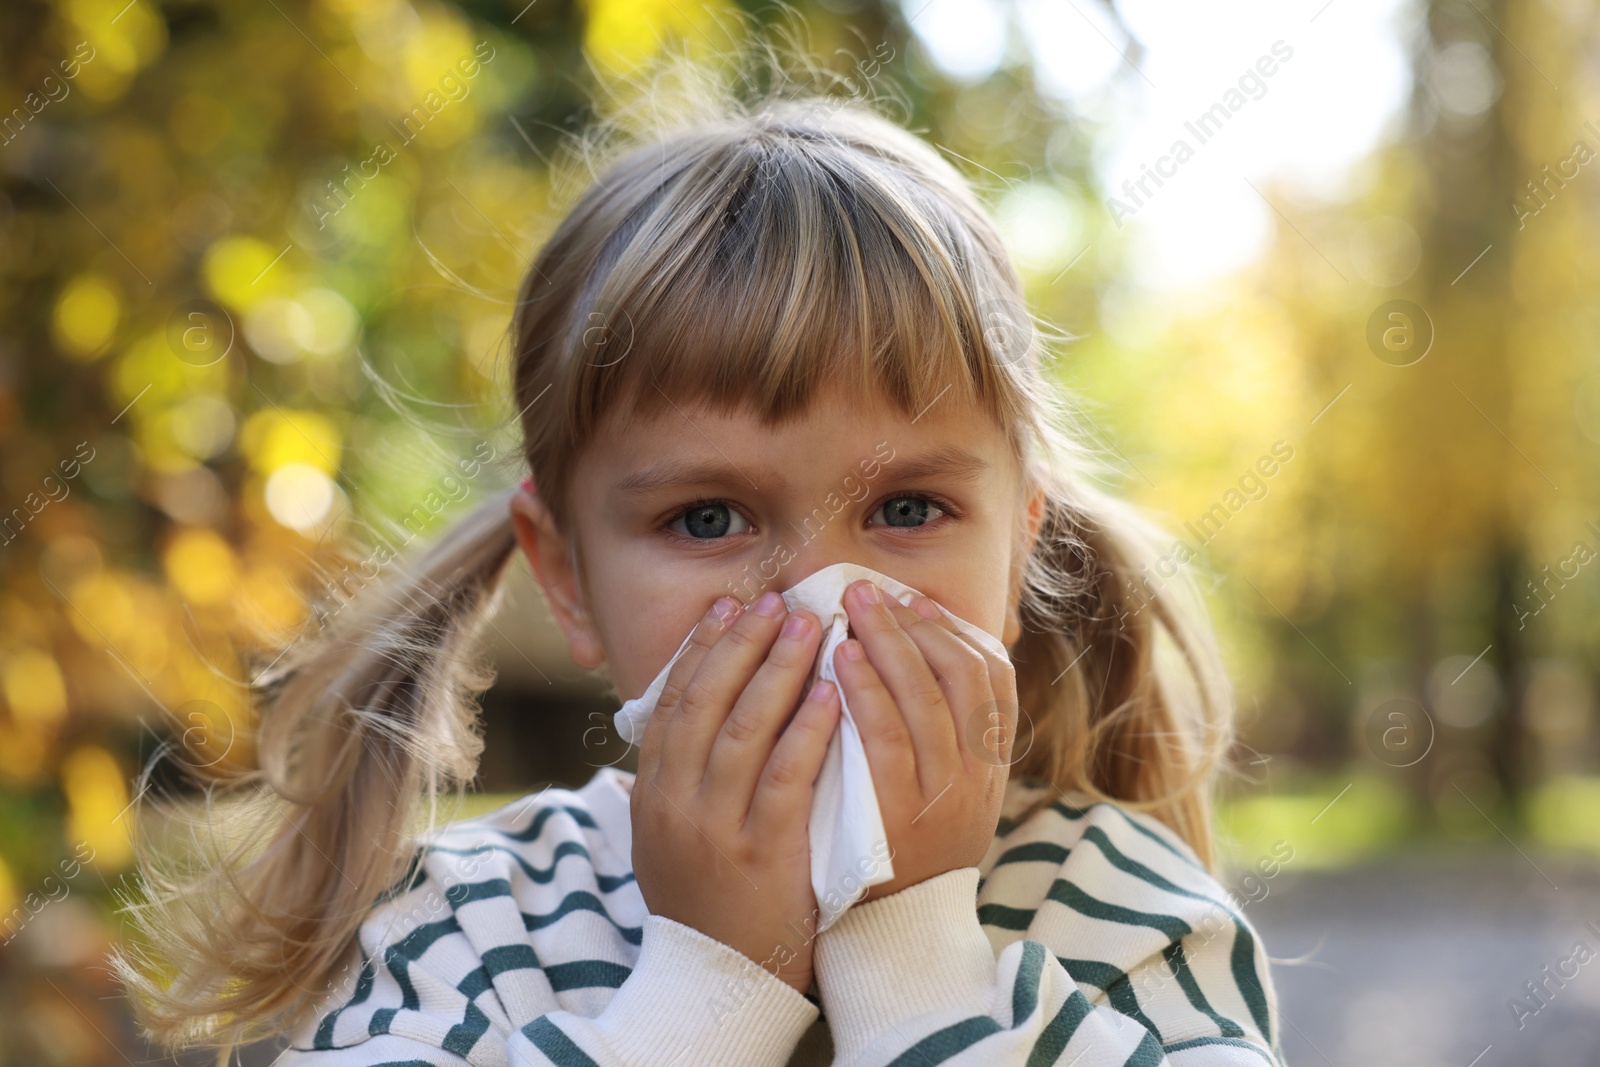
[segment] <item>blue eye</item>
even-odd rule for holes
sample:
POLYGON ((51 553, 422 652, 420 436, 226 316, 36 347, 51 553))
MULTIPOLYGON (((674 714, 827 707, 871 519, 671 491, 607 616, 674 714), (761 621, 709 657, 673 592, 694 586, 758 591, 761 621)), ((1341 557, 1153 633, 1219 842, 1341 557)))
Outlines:
MULTIPOLYGON (((663 529, 680 541, 707 542, 749 532, 750 522, 726 501, 718 499, 700 499, 691 503, 667 522, 663 529)), ((953 504, 941 497, 923 493, 910 493, 889 497, 871 515, 883 514, 887 522, 867 524, 909 530, 919 529, 934 524, 941 516, 959 520, 961 514, 953 504)))
POLYGON ((729 530, 737 522, 747 522, 739 513, 720 500, 698 501, 674 518, 668 525, 670 531, 694 540, 709 540, 721 538, 731 532, 738 533, 744 530, 729 530), (678 528, 682 522, 684 529, 678 528))
POLYGON ((886 516, 888 526, 907 528, 915 528, 926 525, 946 512, 938 498, 917 494, 908 494, 889 498, 878 510, 886 516), (930 508, 938 513, 930 516, 930 508))

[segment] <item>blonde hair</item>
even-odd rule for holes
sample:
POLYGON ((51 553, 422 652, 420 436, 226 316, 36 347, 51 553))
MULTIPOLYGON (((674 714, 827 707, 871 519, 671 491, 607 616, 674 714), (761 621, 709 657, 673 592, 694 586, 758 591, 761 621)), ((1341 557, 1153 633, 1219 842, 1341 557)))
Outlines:
MULTIPOLYGON (((1027 312, 1019 279, 975 192, 934 147, 879 112, 895 102, 882 75, 865 85, 809 67, 848 92, 797 91, 779 48, 758 42, 776 87, 739 97, 708 68, 667 53, 631 96, 574 138, 564 178, 586 186, 529 268, 512 316, 513 388, 528 465, 559 529, 570 530, 569 479, 575 461, 607 415, 699 400, 723 411, 753 410, 766 426, 804 413, 822 385, 876 391, 910 416, 953 389, 1004 429, 1029 489, 1043 488, 1046 506, 1036 542, 1012 576, 1022 633, 1013 648, 1027 746, 1010 773, 1153 813, 1211 866, 1210 793, 1231 733, 1231 694, 1205 608, 1188 573, 1160 571, 1171 538, 1136 509, 1093 484, 1111 470, 1043 365, 1053 334, 1027 312)), ((259 766, 220 784, 236 795, 219 841, 209 790, 187 866, 163 870, 152 845, 136 841, 145 899, 127 904, 149 946, 112 955, 148 1037, 171 1047, 233 1044, 284 1030, 317 1006, 318 991, 334 984, 363 917, 414 873, 416 812, 473 779, 481 749, 475 699, 493 678, 474 641, 496 603, 515 545, 506 492, 497 492, 394 578, 360 589, 321 632, 292 646, 260 677, 259 766)))

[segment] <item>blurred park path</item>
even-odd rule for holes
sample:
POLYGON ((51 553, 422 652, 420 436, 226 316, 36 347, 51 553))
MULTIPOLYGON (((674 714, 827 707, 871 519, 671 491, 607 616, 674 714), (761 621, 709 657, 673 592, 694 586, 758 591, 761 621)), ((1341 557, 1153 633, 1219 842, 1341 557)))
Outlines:
POLYGON ((1284 873, 1264 900, 1246 907, 1275 960, 1305 957, 1303 964, 1274 963, 1283 1019, 1282 1047, 1290 1067, 1570 1067, 1600 1063, 1600 962, 1565 964, 1569 980, 1547 979, 1581 942, 1600 958, 1600 938, 1585 922, 1600 928, 1600 864, 1587 858, 1516 852, 1508 846, 1462 854, 1409 855, 1335 871, 1284 873), (1543 1007, 1529 996, 1525 983, 1543 981, 1550 992, 1543 1007), (1536 1011, 1519 1018, 1507 1004, 1513 997, 1536 1011))

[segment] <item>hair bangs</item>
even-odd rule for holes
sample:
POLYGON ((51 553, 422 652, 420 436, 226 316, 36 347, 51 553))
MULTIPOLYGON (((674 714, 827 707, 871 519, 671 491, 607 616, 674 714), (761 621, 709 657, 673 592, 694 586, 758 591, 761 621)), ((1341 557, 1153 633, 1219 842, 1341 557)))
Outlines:
POLYGON ((751 410, 771 426, 809 410, 821 389, 842 387, 851 396, 879 395, 913 419, 951 392, 985 408, 998 425, 1007 426, 1006 379, 995 363, 1004 357, 983 320, 996 301, 982 297, 974 270, 975 244, 962 222, 934 197, 899 179, 887 165, 839 142, 777 124, 761 138, 719 145, 673 176, 614 235, 588 288, 594 298, 574 313, 571 357, 575 362, 568 408, 577 437, 587 440, 608 411, 645 418, 702 403, 717 411, 751 410))

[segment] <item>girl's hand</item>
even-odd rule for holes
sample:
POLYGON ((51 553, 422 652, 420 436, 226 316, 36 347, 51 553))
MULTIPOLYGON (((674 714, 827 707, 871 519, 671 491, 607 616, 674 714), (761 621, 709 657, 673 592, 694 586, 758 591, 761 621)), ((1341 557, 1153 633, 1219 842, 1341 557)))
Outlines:
POLYGON ((690 644, 675 663, 641 740, 639 767, 630 798, 635 876, 649 911, 688 925, 740 951, 803 994, 812 982, 812 939, 803 935, 817 908, 810 876, 809 824, 814 784, 841 711, 836 689, 826 682, 810 695, 801 693, 817 656, 822 629, 810 612, 787 613, 781 596, 773 591, 747 611, 734 598, 723 598, 696 626, 690 644), (732 606, 725 625, 717 607, 732 606))
POLYGON ((974 750, 972 723, 983 727, 982 735, 997 712, 1007 739, 1015 733, 1018 704, 1013 666, 966 639, 928 598, 918 596, 909 609, 864 579, 849 586, 843 600, 856 640, 842 642, 835 654, 835 669, 866 751, 896 874, 893 880, 870 887, 862 901, 885 896, 945 872, 980 863, 995 833, 1009 772, 1009 743, 999 755, 974 750), (865 658, 851 659, 850 646, 865 650, 865 658))

